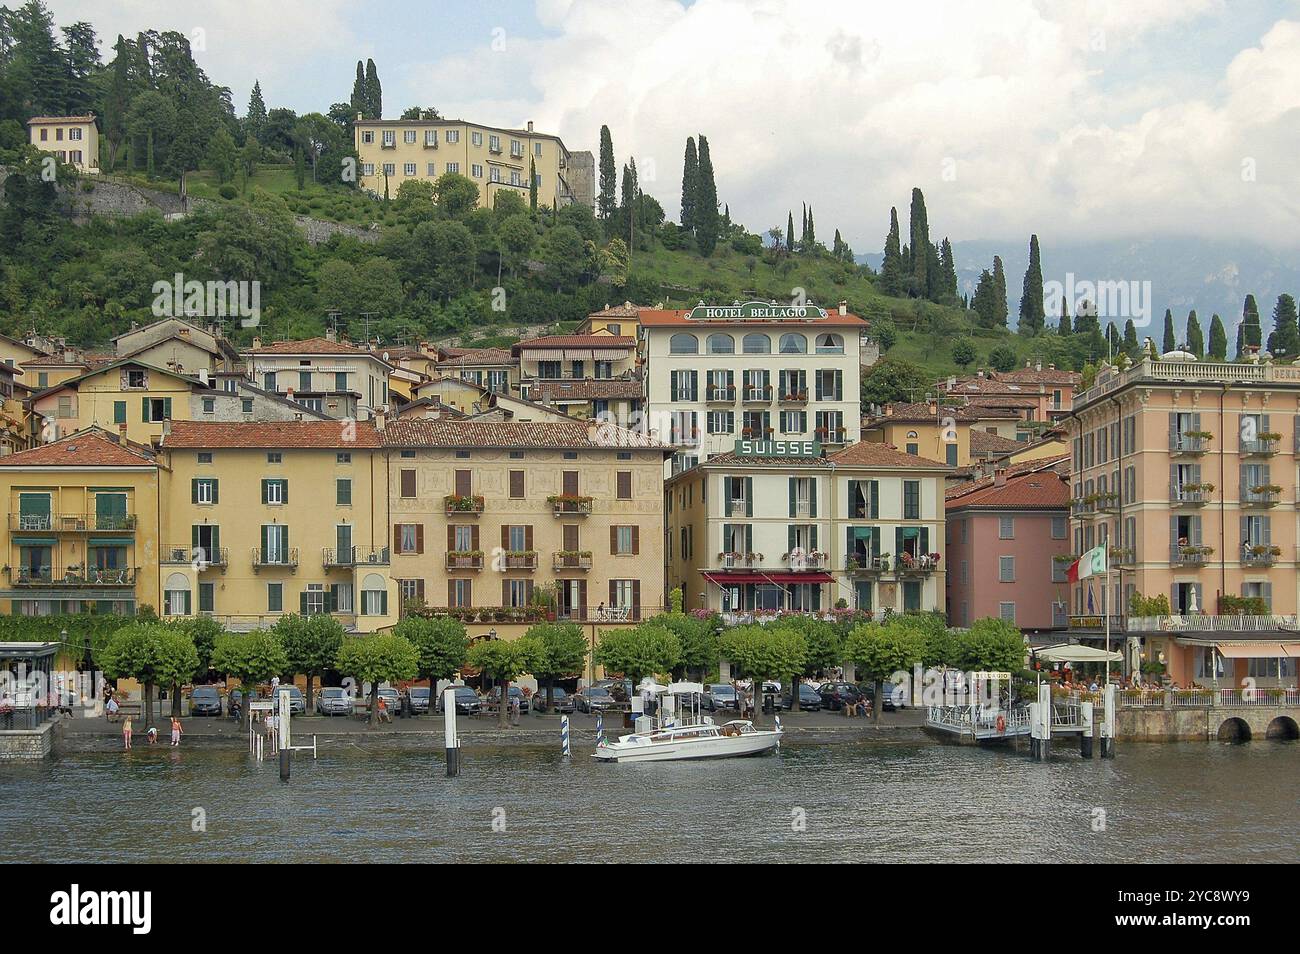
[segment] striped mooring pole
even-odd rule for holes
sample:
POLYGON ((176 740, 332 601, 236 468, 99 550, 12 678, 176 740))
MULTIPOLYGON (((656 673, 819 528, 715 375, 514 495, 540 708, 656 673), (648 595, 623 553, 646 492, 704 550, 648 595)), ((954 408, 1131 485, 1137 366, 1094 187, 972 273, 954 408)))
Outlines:
POLYGON ((570 731, 569 718, 566 714, 561 717, 561 734, 562 752, 563 756, 568 757, 571 755, 570 742, 570 731))
POLYGON ((598 711, 595 713, 596 723, 596 742, 597 746, 605 745, 606 740, 604 726, 603 712, 598 711))

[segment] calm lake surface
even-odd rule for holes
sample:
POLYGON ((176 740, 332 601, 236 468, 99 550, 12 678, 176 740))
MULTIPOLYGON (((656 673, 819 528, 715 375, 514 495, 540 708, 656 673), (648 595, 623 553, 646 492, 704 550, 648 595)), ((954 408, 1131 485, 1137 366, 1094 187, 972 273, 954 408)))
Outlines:
POLYGON ((932 745, 786 743, 775 757, 630 766, 597 763, 577 747, 571 761, 544 747, 465 746, 462 776, 448 780, 441 753, 375 751, 337 740, 315 761, 296 753, 291 783, 281 784, 274 761, 256 764, 240 752, 141 746, 132 752, 71 755, 37 764, 7 764, 0 768, 0 831, 16 862, 435 860, 684 861, 979 861, 1294 862, 1300 843, 1300 747, 1292 743, 1120 745, 1115 761, 1082 761, 1075 752, 1057 754, 1049 764, 1032 763, 1026 754, 932 745), (206 811, 207 832, 191 831, 195 808, 206 811), (1101 809, 1106 830, 1093 831, 1101 809))

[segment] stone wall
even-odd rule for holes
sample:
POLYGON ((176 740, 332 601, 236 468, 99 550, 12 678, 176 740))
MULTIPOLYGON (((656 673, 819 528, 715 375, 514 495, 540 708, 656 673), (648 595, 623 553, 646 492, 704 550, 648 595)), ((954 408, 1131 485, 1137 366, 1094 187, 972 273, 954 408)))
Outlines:
POLYGON ((0 763, 11 761, 36 761, 50 756, 52 747, 53 724, 48 722, 38 729, 32 730, 8 730, 0 731, 0 763))
MULTIPOLYGON (((1118 740, 1162 742, 1191 740, 1212 741, 1219 739, 1220 728, 1239 719, 1240 725, 1234 723, 1229 731, 1243 726, 1250 740, 1261 741, 1268 737, 1270 728, 1277 730, 1289 719, 1292 727, 1300 720, 1300 709, 1277 706, 1249 706, 1245 707, 1183 708, 1124 708, 1116 712, 1116 735, 1118 740)), ((1241 740, 1248 738, 1243 733, 1241 740)))

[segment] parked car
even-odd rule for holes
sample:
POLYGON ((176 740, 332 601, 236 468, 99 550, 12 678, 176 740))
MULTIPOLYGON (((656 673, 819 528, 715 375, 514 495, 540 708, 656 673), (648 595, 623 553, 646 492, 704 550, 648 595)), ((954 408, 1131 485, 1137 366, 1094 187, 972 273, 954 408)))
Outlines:
POLYGON ((314 699, 314 707, 317 714, 325 716, 344 715, 351 715, 353 711, 353 699, 348 690, 342 687, 327 687, 321 689, 314 699))
MULTIPOLYGON (((467 686, 455 686, 454 704, 456 713, 463 715, 478 715, 482 710, 482 702, 475 690, 467 686)), ((444 711, 444 700, 441 693, 436 703, 438 711, 444 711)))
MULTIPOLYGON (((552 704, 552 711, 559 713, 571 713, 575 711, 575 703, 573 697, 568 695, 563 688, 556 686, 551 690, 552 704)), ((546 711, 546 697, 547 693, 545 688, 540 688, 532 695, 531 704, 533 711, 546 711)))
POLYGON ((306 711, 305 699, 301 690, 296 685, 282 685, 279 686, 274 694, 274 700, 278 706, 279 700, 279 693, 283 690, 288 690, 290 694, 290 699, 289 710, 291 715, 303 715, 306 711))
POLYGON ((831 710, 838 711, 850 704, 856 705, 861 703, 868 697, 855 685, 842 682, 828 682, 821 685, 818 691, 824 707, 831 710))
MULTIPOLYGON (((527 713, 529 709, 528 701, 520 687, 516 685, 511 685, 509 692, 509 699, 511 703, 518 702, 521 713, 527 713)), ((501 697, 501 690, 500 686, 495 686, 490 692, 488 698, 490 703, 494 705, 498 705, 501 697)))
POLYGON ((415 686, 408 689, 406 695, 409 700, 412 713, 425 714, 429 712, 431 693, 429 687, 421 687, 415 686))
POLYGON ((705 691, 700 696, 700 707, 713 711, 722 708, 738 708, 736 688, 729 684, 710 684, 705 687, 705 691))
POLYGON ((401 712, 401 697, 399 693, 395 688, 387 687, 383 687, 378 690, 378 697, 383 700, 388 714, 392 717, 396 717, 401 712))
MULTIPOLYGON (((822 697, 812 686, 801 682, 798 687, 800 709, 807 711, 820 711, 823 707, 822 697)), ((791 696, 788 688, 781 698, 781 708, 789 710, 791 706, 791 696)))
MULTIPOLYGON (((882 706, 880 711, 885 712, 906 708, 906 691, 902 685, 889 682, 885 682, 882 687, 882 706)), ((868 699, 874 699, 875 690, 873 685, 866 685, 861 687, 868 699)))
POLYGON ((216 686, 195 686, 191 694, 190 701, 190 711, 192 716, 212 716, 219 717, 222 713, 222 703, 220 694, 216 686))
POLYGON ((593 685, 585 688, 574 695, 574 702, 578 711, 590 713, 620 708, 621 704, 616 701, 609 689, 603 686, 593 685))
POLYGON ((614 699, 616 703, 623 704, 627 703, 633 693, 632 681, 628 679, 619 680, 613 679, 603 679, 592 684, 592 688, 605 688, 614 699))

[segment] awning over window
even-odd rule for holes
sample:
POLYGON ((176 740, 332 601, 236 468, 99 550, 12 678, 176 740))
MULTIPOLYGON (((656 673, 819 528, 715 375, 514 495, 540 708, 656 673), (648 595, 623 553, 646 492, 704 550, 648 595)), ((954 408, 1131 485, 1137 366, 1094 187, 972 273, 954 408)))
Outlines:
POLYGON ((56 538, 32 537, 12 537, 12 543, 18 546, 53 546, 56 542, 56 538))
POLYGON ((1258 643, 1247 643, 1217 644, 1218 653, 1226 658, 1278 658, 1285 657, 1300 658, 1300 643, 1256 642, 1258 643))
POLYGON ((804 573, 795 572, 747 573, 705 572, 703 577, 721 586, 729 586, 743 584, 773 584, 784 585, 805 583, 816 584, 833 582, 833 577, 827 573, 814 572, 804 573))

